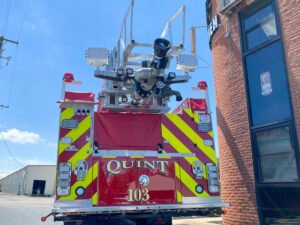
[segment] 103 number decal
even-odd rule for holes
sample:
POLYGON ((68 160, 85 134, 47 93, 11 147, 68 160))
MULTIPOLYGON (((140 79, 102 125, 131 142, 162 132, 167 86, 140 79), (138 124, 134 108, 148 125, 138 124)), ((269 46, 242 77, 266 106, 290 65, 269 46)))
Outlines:
POLYGON ((134 189, 129 189, 128 192, 128 202, 146 201, 148 201, 150 199, 149 190, 147 189, 138 189, 132 190, 134 189))

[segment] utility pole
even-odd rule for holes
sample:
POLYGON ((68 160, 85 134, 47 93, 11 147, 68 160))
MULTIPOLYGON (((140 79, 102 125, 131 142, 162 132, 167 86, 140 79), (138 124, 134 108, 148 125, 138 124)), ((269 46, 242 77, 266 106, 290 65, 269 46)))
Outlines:
MULTIPOLYGON (((11 58, 9 55, 9 57, 5 57, 1 54, 4 52, 4 48, 3 47, 6 42, 7 42, 18 45, 18 41, 13 41, 15 40, 8 39, 3 36, 0 36, 0 63, 2 59, 4 59, 8 62, 6 64, 7 66, 11 58)), ((9 106, 7 105, 0 104, 0 109, 7 108, 9 108, 9 106)))
POLYGON ((8 107, 10 106, 1 104, 0 107, 0 109, 6 108, 10 108, 8 107))
POLYGON ((3 47, 6 41, 7 42, 8 42, 18 45, 18 41, 13 41, 15 40, 8 39, 3 36, 0 36, 0 60, 3 59, 7 59, 5 60, 9 61, 11 57, 6 57, 2 56, 2 54, 4 51, 3 47))

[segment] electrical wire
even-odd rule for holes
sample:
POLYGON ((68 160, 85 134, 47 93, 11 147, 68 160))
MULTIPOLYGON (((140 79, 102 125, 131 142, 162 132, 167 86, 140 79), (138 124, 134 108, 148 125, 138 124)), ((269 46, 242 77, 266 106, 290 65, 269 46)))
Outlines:
POLYGON ((31 1, 32 0, 28 0, 27 2, 27 6, 26 7, 24 16, 22 20, 20 29, 17 37, 17 41, 19 41, 21 34, 21 33, 23 29, 24 23, 26 19, 28 11, 31 1))
POLYGON ((208 66, 203 68, 210 68, 212 66, 209 62, 198 55, 195 56, 207 65, 208 66))
POLYGON ((8 23, 9 17, 10 12, 11 0, 8 0, 7 3, 5 14, 3 26, 3 37, 6 33, 8 23))
MULTIPOLYGON (((14 57, 14 60, 12 70, 11 80, 9 88, 8 99, 7 105, 10 105, 12 97, 13 90, 15 78, 16 76, 16 65, 18 53, 18 45, 16 45, 14 57)), ((26 19, 28 12, 30 6, 31 0, 28 0, 27 3, 25 11, 21 24, 18 34, 17 39, 18 43, 19 42, 21 35, 21 34, 23 30, 24 23, 26 19)))
POLYGON ((16 45, 15 52, 14 56, 15 55, 12 68, 12 72, 11 79, 8 92, 8 97, 7 104, 9 107, 11 102, 13 90, 15 78, 16 76, 15 70, 16 72, 16 65, 18 53, 18 45, 16 45))
POLYGON ((4 145, 5 146, 7 151, 15 162, 17 164, 22 167, 24 167, 24 165, 17 160, 13 154, 8 146, 2 133, 2 131, 0 131, 0 134, 2 138, 4 145))

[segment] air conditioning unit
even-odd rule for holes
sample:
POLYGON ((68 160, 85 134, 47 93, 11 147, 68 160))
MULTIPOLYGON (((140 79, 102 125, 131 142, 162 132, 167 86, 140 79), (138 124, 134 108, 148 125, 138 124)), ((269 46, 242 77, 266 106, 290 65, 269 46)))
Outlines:
POLYGON ((226 16, 227 16, 231 15, 234 9, 235 8, 236 8, 238 4, 239 4, 244 0, 219 0, 219 3, 220 13, 226 16))

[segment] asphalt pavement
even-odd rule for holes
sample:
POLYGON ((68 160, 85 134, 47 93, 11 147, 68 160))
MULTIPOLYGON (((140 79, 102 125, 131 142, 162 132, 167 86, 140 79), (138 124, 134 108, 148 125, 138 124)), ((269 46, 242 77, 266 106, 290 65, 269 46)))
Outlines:
MULTIPOLYGON (((53 222, 53 218, 48 218, 46 222, 41 222, 40 218, 50 213, 54 201, 52 197, 35 197, 16 195, 6 194, 0 192, 0 225, 63 225, 63 222, 53 222)), ((173 225, 219 225, 222 223, 220 217, 196 217, 188 218, 179 218, 173 219, 173 225)))

